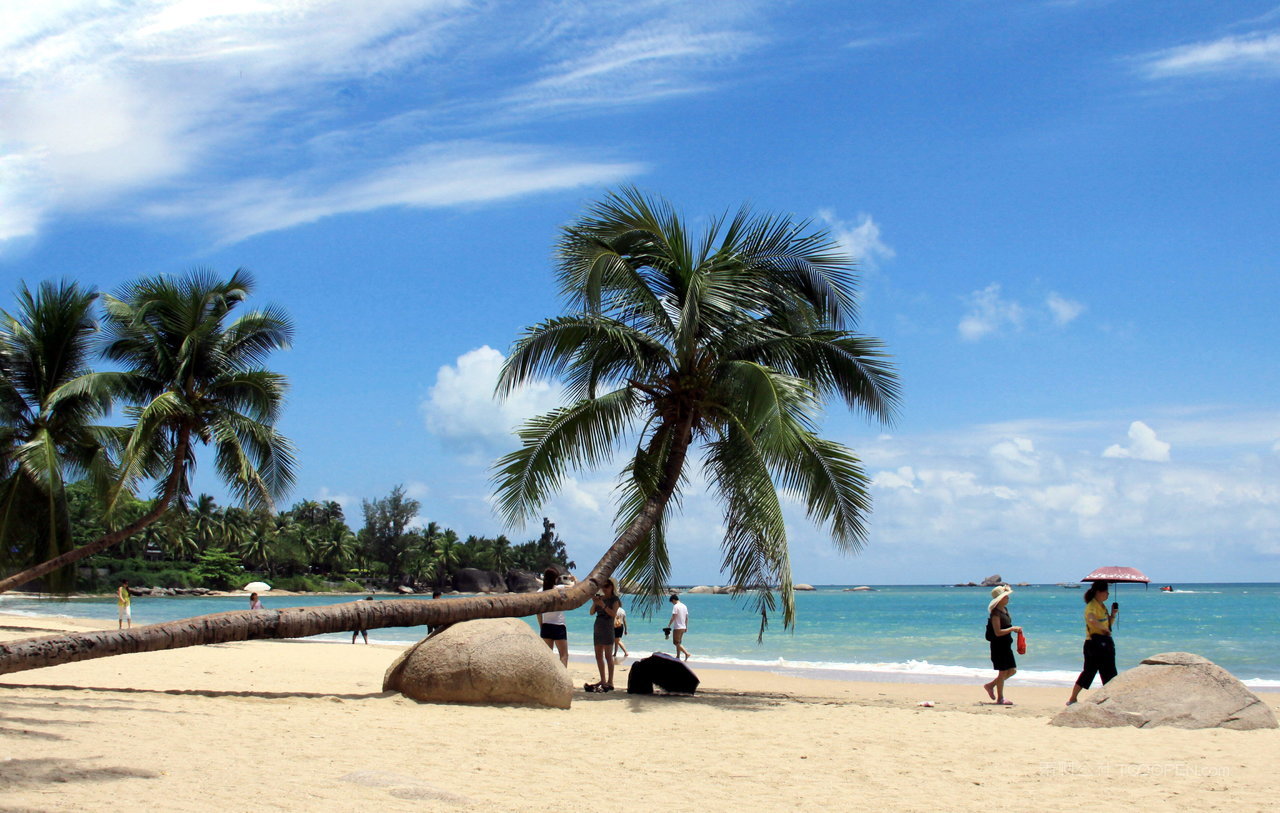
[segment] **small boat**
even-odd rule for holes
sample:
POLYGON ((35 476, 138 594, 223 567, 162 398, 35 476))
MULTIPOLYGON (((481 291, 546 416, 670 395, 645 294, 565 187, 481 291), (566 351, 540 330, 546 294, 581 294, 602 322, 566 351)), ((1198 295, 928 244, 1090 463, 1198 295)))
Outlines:
POLYGON ((1066 589, 1081 589, 1082 585, 1078 583, 1060 583, 1056 586, 1066 589))

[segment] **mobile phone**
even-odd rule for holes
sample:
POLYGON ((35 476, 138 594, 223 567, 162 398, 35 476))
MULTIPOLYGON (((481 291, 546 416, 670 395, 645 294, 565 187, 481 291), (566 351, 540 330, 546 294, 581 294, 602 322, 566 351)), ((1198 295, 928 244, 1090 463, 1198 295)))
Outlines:
POLYGON ((1114 602, 1113 601, 1111 609, 1113 613, 1114 612, 1118 611, 1119 607, 1119 606, 1118 602, 1114 602))

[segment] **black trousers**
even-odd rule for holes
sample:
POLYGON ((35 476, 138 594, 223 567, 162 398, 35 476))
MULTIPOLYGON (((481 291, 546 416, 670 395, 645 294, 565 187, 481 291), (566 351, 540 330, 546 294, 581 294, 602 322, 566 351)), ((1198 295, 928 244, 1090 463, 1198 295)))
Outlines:
POLYGON ((1076 682, 1081 688, 1088 689, 1093 681, 1095 675, 1100 675, 1103 685, 1116 676, 1115 651, 1113 639, 1109 636, 1093 636, 1085 641, 1083 648, 1084 664, 1083 669, 1076 682))

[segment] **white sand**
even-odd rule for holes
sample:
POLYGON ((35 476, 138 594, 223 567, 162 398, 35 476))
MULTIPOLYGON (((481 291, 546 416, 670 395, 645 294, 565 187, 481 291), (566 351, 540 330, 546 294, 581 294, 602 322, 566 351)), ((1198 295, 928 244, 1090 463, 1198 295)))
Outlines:
MULTIPOLYGON (((749 671, 700 670, 703 686, 695 698, 578 693, 571 710, 422 704, 381 692, 382 673, 400 650, 394 647, 298 642, 251 642, 117 657, 0 676, 0 810, 150 809, 171 811, 358 810, 778 810, 1124 810, 1156 805, 1205 810, 1273 810, 1280 787, 1274 769, 1280 731, 1082 730, 1051 727, 1046 722, 1065 700, 1066 689, 1008 687, 1012 708, 988 706, 980 686, 819 681, 749 671)), ((0 638, 44 634, 30 629, 89 629, 101 623, 0 616, 0 638)), ((595 679, 594 667, 574 663, 570 668, 576 684, 595 679)), ((1280 694, 1263 697, 1280 709, 1280 694)))

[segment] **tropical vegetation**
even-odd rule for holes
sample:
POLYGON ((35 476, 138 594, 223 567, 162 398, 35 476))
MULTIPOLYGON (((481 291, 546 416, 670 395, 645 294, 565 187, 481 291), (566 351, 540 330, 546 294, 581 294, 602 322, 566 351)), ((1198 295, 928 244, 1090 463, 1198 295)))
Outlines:
POLYGON ((561 233, 557 276, 568 313, 533 326, 517 341, 503 369, 497 392, 503 396, 534 380, 553 376, 563 381, 571 403, 531 420, 518 431, 520 445, 495 467, 496 504, 513 525, 535 515, 571 470, 623 459, 617 515, 618 537, 583 581, 566 590, 447 601, 352 602, 331 607, 223 614, 216 622, 163 624, 134 631, 70 635, 11 650, 0 658, 0 673, 113 654, 255 638, 296 637, 351 629, 450 623, 473 618, 519 616, 582 605, 618 569, 654 598, 670 572, 671 552, 665 531, 669 508, 679 506, 692 454, 724 510, 723 564, 734 583, 752 588, 763 632, 770 611, 780 607, 785 624, 793 623, 794 605, 781 492, 796 497, 842 551, 855 551, 865 542, 870 504, 866 478, 853 451, 818 434, 825 402, 833 397, 876 421, 891 421, 899 398, 896 375, 880 341, 853 332, 858 307, 853 266, 826 231, 784 216, 758 215, 745 207, 730 217, 713 217, 699 234, 667 203, 628 188, 609 195, 561 233))

